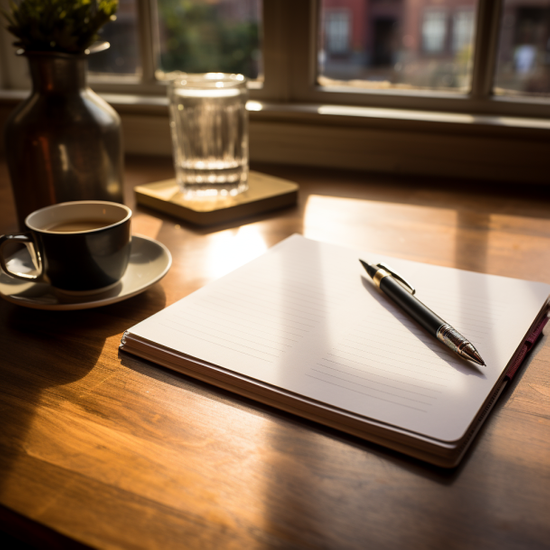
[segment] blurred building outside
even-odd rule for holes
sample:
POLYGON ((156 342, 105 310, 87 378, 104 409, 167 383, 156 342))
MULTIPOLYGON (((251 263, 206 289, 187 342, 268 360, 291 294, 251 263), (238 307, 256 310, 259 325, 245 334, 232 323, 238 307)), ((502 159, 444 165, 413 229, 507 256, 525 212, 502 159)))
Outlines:
MULTIPOLYGON (((430 89, 468 92, 471 80, 476 11, 478 0, 322 0, 319 20, 318 81, 320 85, 336 85, 380 89, 430 89)), ((216 71, 241 72, 252 78, 262 77, 261 44, 261 0, 157 0, 158 24, 158 76, 175 71, 198 72, 216 71)), ((550 94, 550 0, 504 0, 502 13, 494 85, 496 94, 550 94)), ((117 21, 104 26, 103 37, 111 43, 111 49, 90 57, 90 71, 100 73, 140 75, 136 0, 120 0, 117 21)))

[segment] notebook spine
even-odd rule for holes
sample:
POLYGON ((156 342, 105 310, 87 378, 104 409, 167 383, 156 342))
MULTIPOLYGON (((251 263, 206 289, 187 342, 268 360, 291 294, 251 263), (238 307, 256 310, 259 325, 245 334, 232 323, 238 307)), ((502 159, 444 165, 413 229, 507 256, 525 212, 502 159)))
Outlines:
POLYGON ((527 336, 518 354, 508 369, 505 375, 505 379, 512 380, 519 368, 522 364, 530 350, 532 349, 542 334, 543 330, 549 319, 548 316, 545 315, 527 336))

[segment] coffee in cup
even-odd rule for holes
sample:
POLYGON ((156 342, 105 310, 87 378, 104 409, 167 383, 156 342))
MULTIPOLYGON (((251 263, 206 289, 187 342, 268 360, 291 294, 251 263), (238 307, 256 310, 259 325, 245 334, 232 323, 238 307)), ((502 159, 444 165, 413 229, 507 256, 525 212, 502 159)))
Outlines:
POLYGON ((58 289, 68 291, 93 291, 109 287, 119 282, 126 270, 129 260, 131 243, 130 222, 132 211, 123 204, 103 201, 76 201, 57 204, 43 208, 32 213, 26 218, 25 223, 30 231, 0 236, 0 267, 9 276, 28 281, 48 283, 58 289), (14 272, 9 268, 2 249, 10 242, 26 245, 37 268, 37 274, 14 272))

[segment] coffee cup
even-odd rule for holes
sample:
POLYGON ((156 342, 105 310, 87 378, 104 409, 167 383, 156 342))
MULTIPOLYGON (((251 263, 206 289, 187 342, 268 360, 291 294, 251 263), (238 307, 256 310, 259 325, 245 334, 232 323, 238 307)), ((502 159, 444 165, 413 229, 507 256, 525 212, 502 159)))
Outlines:
POLYGON ((95 291, 108 288, 119 282, 126 270, 129 261, 131 244, 130 221, 132 212, 126 205, 105 201, 76 201, 52 205, 36 211, 27 216, 25 223, 29 231, 0 236, 0 267, 9 276, 28 281, 48 283, 54 288, 70 292, 95 291), (8 243, 16 243, 26 245, 37 272, 14 272, 8 266, 9 260, 4 256, 8 243))

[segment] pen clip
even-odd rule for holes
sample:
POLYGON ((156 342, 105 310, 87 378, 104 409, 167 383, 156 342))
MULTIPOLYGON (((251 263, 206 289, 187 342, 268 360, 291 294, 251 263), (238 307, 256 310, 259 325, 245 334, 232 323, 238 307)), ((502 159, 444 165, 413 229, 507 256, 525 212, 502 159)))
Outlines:
POLYGON ((413 296, 415 293, 415 288, 405 279, 386 264, 382 263, 377 263, 376 267, 383 269, 389 273, 403 285, 413 296))

